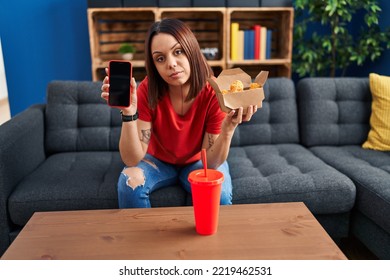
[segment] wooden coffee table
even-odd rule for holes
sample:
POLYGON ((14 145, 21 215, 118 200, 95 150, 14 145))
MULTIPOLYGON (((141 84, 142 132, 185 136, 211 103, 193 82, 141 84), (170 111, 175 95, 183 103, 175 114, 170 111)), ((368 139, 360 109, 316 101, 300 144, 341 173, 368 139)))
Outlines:
POLYGON ((178 207, 143 209, 100 210, 53 212, 36 212, 2 257, 2 259, 61 259, 65 260, 76 259, 136 259, 141 260, 156 259, 230 259, 234 260, 245 259, 266 259, 270 260, 287 259, 347 259, 303 203, 274 203, 270 204, 256 204, 221 206, 218 232, 213 236, 200 236, 195 232, 193 207, 178 207))

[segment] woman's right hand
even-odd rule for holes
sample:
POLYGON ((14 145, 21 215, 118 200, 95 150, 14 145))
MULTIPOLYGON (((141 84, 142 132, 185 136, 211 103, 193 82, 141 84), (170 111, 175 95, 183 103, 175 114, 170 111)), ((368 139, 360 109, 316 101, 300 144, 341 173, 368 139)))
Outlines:
MULTIPOLYGON (((137 110, 137 95, 136 93, 137 89, 137 85, 135 81, 134 77, 131 78, 130 86, 131 90, 130 89, 131 98, 131 102, 129 107, 123 108, 122 109, 124 115, 132 115, 136 114, 137 110)), ((109 92, 109 86, 108 68, 104 68, 107 75, 103 80, 103 84, 101 88, 102 91, 101 96, 108 104, 109 92)))

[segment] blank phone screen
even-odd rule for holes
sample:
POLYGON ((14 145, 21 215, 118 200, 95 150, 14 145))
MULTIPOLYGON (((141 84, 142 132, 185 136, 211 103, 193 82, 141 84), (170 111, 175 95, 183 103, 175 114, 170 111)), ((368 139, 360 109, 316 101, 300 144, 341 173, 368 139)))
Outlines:
POLYGON ((130 106, 130 87, 131 69, 131 65, 129 62, 111 61, 109 68, 109 82, 110 86, 109 91, 109 105, 114 106, 126 107, 130 106))

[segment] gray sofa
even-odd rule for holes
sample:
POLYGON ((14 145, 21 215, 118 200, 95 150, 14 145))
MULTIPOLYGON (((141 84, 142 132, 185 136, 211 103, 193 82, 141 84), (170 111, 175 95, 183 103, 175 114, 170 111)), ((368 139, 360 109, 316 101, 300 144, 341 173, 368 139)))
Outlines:
MULTIPOLYGON (((6 249, 35 211, 118 208, 116 182, 123 165, 118 152, 118 142, 121 124, 119 112, 108 107, 100 97, 100 83, 67 81, 54 81, 48 85, 46 104, 32 106, 0 127, 0 254, 6 249)), ((356 201, 357 182, 334 163, 330 147, 323 147, 321 140, 337 149, 341 143, 338 139, 329 144, 310 115, 320 113, 305 106, 305 97, 311 87, 302 85, 302 98, 297 99, 294 83, 287 78, 269 78, 265 85, 265 98, 262 109, 257 112, 250 122, 241 124, 235 132, 228 160, 233 182, 233 204, 303 201, 317 218, 332 238, 336 240, 349 235, 351 218, 355 204, 364 205, 364 193, 359 193, 356 201), (299 119, 298 108, 303 111, 299 119)), ((151 193, 152 207, 191 205, 191 196, 177 184, 151 193)), ((359 216, 354 216, 352 227, 354 234, 363 222, 359 216)), ((362 211, 365 218, 373 220, 373 225, 381 226, 366 212, 362 211)), ((367 133, 367 117, 362 125, 367 133)), ((381 231, 386 237, 389 231, 385 228, 381 231)), ((379 216, 384 212, 369 210, 379 216)), ((326 115, 328 111, 324 109, 320 112, 326 115)), ((366 226, 365 235, 371 229, 366 226)), ((363 119, 360 115, 356 115, 359 121, 363 119)), ((331 107, 338 106, 332 101, 331 107)), ((341 125, 340 134, 344 131, 341 125)))
POLYGON ((378 257, 382 259, 390 259, 390 152, 381 152, 362 148, 362 144, 366 140, 370 127, 369 122, 371 111, 371 96, 368 78, 312 78, 301 80, 297 86, 299 103, 301 137, 301 143, 310 148, 313 153, 324 161, 352 179, 356 188, 356 199, 351 218, 351 232, 361 241, 378 257))

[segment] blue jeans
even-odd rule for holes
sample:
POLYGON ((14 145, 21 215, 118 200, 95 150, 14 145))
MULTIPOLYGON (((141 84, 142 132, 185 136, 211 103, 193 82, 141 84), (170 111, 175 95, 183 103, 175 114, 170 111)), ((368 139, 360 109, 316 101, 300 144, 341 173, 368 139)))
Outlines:
MULTIPOLYGON (((134 168, 139 168, 143 171, 144 179, 144 183, 135 187, 130 187, 128 184, 129 177, 123 172, 121 172, 118 182, 118 194, 119 208, 150 208, 151 204, 149 198, 150 194, 157 189, 172 185, 179 182, 184 189, 191 194, 191 189, 190 184, 187 178, 190 172, 197 169, 203 169, 203 165, 201 161, 198 161, 185 166, 177 166, 163 162, 148 154, 147 153, 144 159, 134 168)), ((228 164, 226 160, 217 170, 221 171, 224 175, 224 182, 222 183, 221 198, 220 203, 223 205, 232 204, 232 184, 228 164)))

